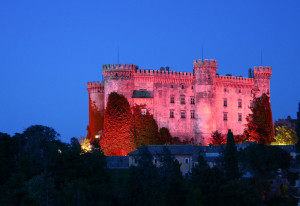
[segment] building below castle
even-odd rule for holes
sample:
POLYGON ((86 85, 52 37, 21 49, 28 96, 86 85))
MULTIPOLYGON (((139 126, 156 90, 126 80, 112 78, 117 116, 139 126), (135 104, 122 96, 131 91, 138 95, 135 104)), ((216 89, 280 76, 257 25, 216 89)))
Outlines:
POLYGON ((249 78, 241 77, 234 77, 230 75, 223 76, 216 74, 217 66, 217 60, 194 60, 193 73, 169 71, 169 67, 158 70, 143 70, 132 64, 108 65, 103 65, 102 72, 104 78, 104 82, 88 82, 87 87, 89 94, 89 118, 88 135, 93 136, 97 135, 99 131, 103 129, 104 110, 107 104, 108 96, 111 92, 116 92, 125 96, 131 105, 143 105, 142 113, 148 110, 154 117, 159 127, 164 127, 168 128, 172 136, 182 139, 194 139, 196 144, 208 144, 212 132, 217 130, 225 135, 230 128, 234 134, 243 134, 246 122, 246 117, 250 112, 250 108, 254 97, 260 96, 264 93, 270 96, 270 80, 272 73, 271 67, 255 67, 250 73, 249 78))

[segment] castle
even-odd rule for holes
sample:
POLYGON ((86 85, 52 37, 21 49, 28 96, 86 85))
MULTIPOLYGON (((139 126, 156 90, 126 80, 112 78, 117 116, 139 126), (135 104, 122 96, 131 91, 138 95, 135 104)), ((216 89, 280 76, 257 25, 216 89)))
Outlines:
POLYGON ((193 67, 193 73, 170 71, 168 67, 157 70, 143 70, 132 64, 108 65, 103 65, 102 72, 104 78, 104 82, 88 82, 87 87, 89 94, 89 118, 88 135, 94 137, 103 127, 104 110, 107 104, 108 96, 111 92, 116 92, 124 95, 132 106, 136 104, 144 106, 141 113, 145 113, 148 110, 154 117, 158 124, 159 128, 164 127, 168 128, 172 136, 182 139, 194 139, 196 144, 202 144, 207 145, 212 132, 217 130, 225 135, 230 128, 234 134, 242 134, 246 123, 246 116, 250 113, 250 109, 254 96, 258 97, 264 93, 270 96, 270 78, 272 74, 272 67, 254 67, 254 69, 249 71, 249 78, 241 77, 234 77, 230 75, 223 76, 216 74, 217 66, 217 60, 198 60, 194 60, 193 67))

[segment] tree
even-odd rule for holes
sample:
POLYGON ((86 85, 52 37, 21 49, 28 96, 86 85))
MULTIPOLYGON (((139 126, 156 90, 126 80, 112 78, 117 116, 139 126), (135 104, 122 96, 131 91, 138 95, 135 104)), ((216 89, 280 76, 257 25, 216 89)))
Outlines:
POLYGON ((140 105, 136 105, 132 108, 133 112, 133 115, 134 133, 136 144, 137 147, 139 147, 143 144, 148 145, 155 145, 160 144, 159 139, 158 126, 155 120, 148 110, 145 115, 141 115, 141 107, 140 105))
POLYGON ((254 98, 253 103, 253 107, 249 109, 251 109, 252 113, 247 116, 246 119, 247 121, 245 135, 246 136, 248 137, 250 141, 255 141, 259 143, 266 144, 272 144, 270 143, 274 141, 274 128, 272 114, 270 102, 270 99, 264 92, 261 97, 254 98))
POLYGON ((211 137, 211 142, 212 144, 217 146, 226 144, 226 140, 225 136, 218 132, 218 131, 217 129, 214 133, 213 131, 211 135, 212 139, 211 137))
POLYGON ((135 145, 133 129, 133 120, 130 106, 126 98, 122 95, 120 95, 114 92, 109 95, 107 105, 104 116, 104 129, 103 134, 100 140, 100 146, 106 156, 113 156, 115 155, 120 156, 128 155, 127 154, 132 151, 136 149, 135 145))
POLYGON ((274 146, 268 146, 261 144, 254 144, 250 145, 240 152, 240 161, 244 171, 251 172, 255 177, 260 179, 272 177, 279 168, 284 169, 288 169, 290 165, 290 160, 291 158, 288 152, 278 147, 274 146))
POLYGON ((172 144, 172 137, 170 133, 168 128, 163 127, 159 129, 161 130, 159 132, 160 136, 160 144, 167 145, 172 144))
POLYGON ((229 180, 231 180, 239 177, 239 171, 237 158, 236 151, 236 146, 235 146, 233 134, 229 128, 227 136, 227 143, 226 148, 224 154, 225 173, 226 178, 229 180))
POLYGON ((277 128, 276 126, 276 131, 275 142, 274 142, 271 144, 278 145, 294 145, 296 144, 298 139, 297 136, 296 132, 292 129, 286 126, 278 126, 277 128))

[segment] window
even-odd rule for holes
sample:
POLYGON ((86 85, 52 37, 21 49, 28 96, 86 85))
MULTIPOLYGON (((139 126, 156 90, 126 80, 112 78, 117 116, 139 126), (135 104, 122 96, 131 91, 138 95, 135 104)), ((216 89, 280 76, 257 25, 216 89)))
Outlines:
POLYGON ((195 100, 194 97, 191 97, 191 104, 195 104, 195 100))
POLYGON ((141 111, 141 115, 144 116, 146 115, 147 111, 147 109, 146 108, 142 108, 141 111))
POLYGON ((192 85, 191 89, 193 90, 194 89, 192 85))
POLYGON ((228 114, 229 113, 225 112, 223 114, 223 120, 227 121, 228 119, 228 114))
POLYGON ((171 88, 173 88, 173 85, 171 85, 171 88))
POLYGON ((223 106, 226 107, 227 107, 227 98, 224 98, 223 101, 223 106))
POLYGON ((250 100, 250 108, 253 108, 253 100, 250 100))
POLYGON ((180 98, 180 102, 181 104, 185 104, 185 95, 181 95, 180 98))
POLYGON ((242 99, 238 99, 238 108, 242 108, 242 99))
POLYGON ((227 92, 227 90, 228 89, 224 88, 224 92, 227 92))
POLYGON ((242 121, 242 114, 240 112, 238 115, 238 121, 242 121))
POLYGON ((155 158, 154 157, 153 163, 156 164, 157 164, 158 160, 155 158))
POLYGON ((170 103, 174 103, 174 96, 171 96, 170 99, 170 103))
POLYGON ((174 111, 172 110, 170 110, 170 118, 174 118, 174 111))
POLYGON ((181 111, 181 118, 186 118, 186 114, 185 111, 181 111))
POLYGON ((195 119, 195 111, 193 110, 191 110, 191 119, 195 119))
POLYGON ((134 158, 134 164, 137 164, 137 160, 138 159, 134 158))
POLYGON ((189 162, 189 158, 185 158, 185 164, 188 164, 189 162))
POLYGON ((267 94, 269 94, 269 89, 267 89, 267 94))
POLYGON ((241 93, 241 90, 239 88, 238 93, 241 93))
POLYGON ((181 88, 184 89, 184 85, 182 83, 181 88))

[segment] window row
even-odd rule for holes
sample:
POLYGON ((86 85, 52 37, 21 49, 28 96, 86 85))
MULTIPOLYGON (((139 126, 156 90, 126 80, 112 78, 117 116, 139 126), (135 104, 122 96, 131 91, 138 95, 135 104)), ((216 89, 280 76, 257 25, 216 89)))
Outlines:
MULTIPOLYGON (((226 121, 228 120, 228 112, 224 112, 223 115, 223 120, 226 121)), ((242 113, 238 113, 238 119, 237 117, 238 121, 242 121, 242 113)))
MULTIPOLYGON (((185 104, 186 103, 185 99, 185 95, 180 95, 180 102, 181 104, 185 104)), ((190 104, 195 104, 195 98, 194 97, 190 97, 190 104)), ((170 103, 175 103, 175 98, 176 97, 172 96, 170 98, 170 103)))
MULTIPOLYGON (((184 89, 186 87, 184 86, 186 85, 182 84, 180 85, 181 89, 184 89)), ((169 87, 174 88, 174 86, 172 85, 169 87)), ((192 89, 194 89, 192 85, 191 88, 192 89)))
MULTIPOLYGON (((181 118, 185 119, 186 117, 186 111, 185 110, 181 110, 180 113, 180 118, 181 118)), ((195 119, 195 112, 196 111, 192 110, 190 112, 190 117, 191 119, 195 119)), ((170 118, 174 118, 175 117, 174 114, 174 110, 170 110, 170 118)))
MULTIPOLYGON (((227 98, 224 98, 223 101, 223 106, 226 107, 228 106, 228 103, 227 98)), ((238 106, 237 104, 238 108, 242 108, 242 99, 238 99, 238 106)), ((251 104, 251 103, 250 102, 250 104, 251 104)))

